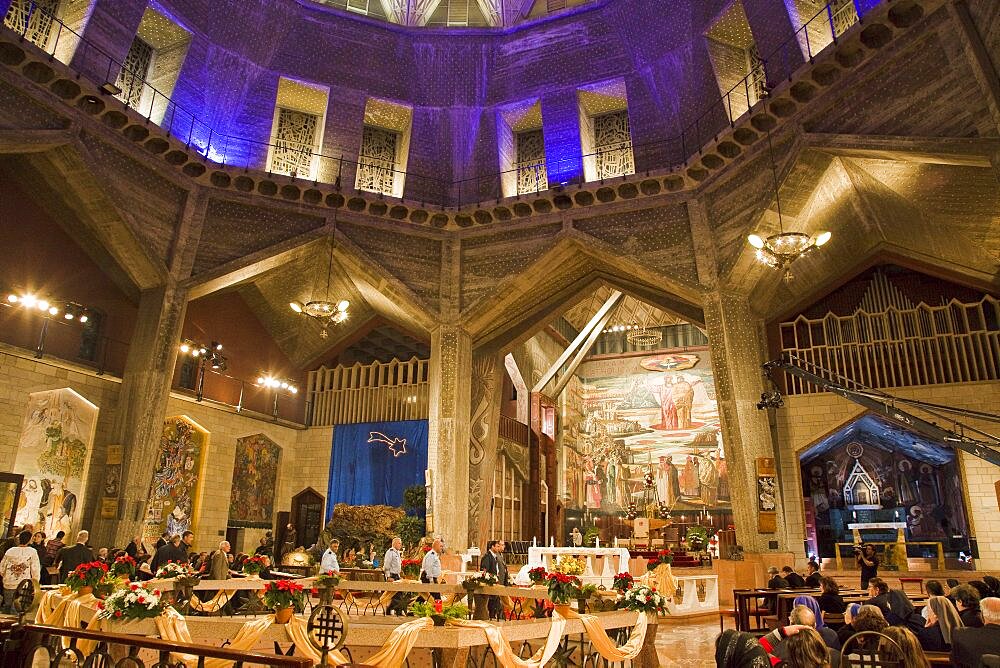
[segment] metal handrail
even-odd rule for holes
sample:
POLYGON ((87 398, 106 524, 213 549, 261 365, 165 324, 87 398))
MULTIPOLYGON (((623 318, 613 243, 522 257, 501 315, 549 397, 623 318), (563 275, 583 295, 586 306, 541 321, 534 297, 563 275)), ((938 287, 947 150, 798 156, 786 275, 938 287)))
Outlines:
MULTIPOLYGON (((151 123, 158 98, 165 104, 158 126, 168 134, 184 142, 188 148, 193 147, 207 161, 244 170, 259 169, 260 156, 275 149, 277 144, 219 132, 145 80, 145 73, 140 77, 83 35, 71 29, 60 19, 32 1, 20 37, 24 41, 31 24, 31 16, 37 11, 48 15, 58 30, 51 47, 40 46, 53 60, 64 31, 80 40, 74 56, 83 49, 81 59, 95 55, 107 60, 105 81, 94 81, 101 86, 113 85, 123 70, 142 82, 143 90, 152 92, 148 110, 144 115, 145 104, 134 110, 151 123)), ((756 72, 751 70, 743 79, 709 104, 675 136, 642 143, 632 143, 632 152, 660 150, 664 155, 677 154, 680 159, 653 169, 679 167, 700 153, 709 136, 717 138, 722 120, 718 118, 720 103, 731 128, 741 118, 752 111, 761 99, 751 100, 751 84, 756 72), (746 100, 746 111, 734 117, 733 102, 746 100)), ((490 192, 496 192, 507 175, 517 176, 519 168, 487 173, 452 181, 411 171, 392 169, 393 173, 422 183, 417 200, 436 206, 458 206, 494 199, 492 195, 483 198, 480 186, 486 181, 490 192)), ((793 51, 802 57, 802 45, 811 64, 815 56, 809 34, 817 22, 829 28, 830 43, 835 44, 843 33, 838 34, 835 17, 844 7, 835 8, 832 0, 761 60, 766 72, 768 63, 780 62, 789 80, 796 64, 793 51)), ((344 188, 345 165, 356 170, 361 160, 310 151, 314 176, 302 180, 335 184, 338 190, 344 188)), ((596 158, 603 150, 553 160, 545 159, 550 188, 585 183, 581 168, 587 159, 596 158), (557 180, 566 165, 575 176, 567 180, 557 180)), ((382 192, 382 197, 403 200, 382 192)), ((292 174, 288 178, 302 178, 292 174)))

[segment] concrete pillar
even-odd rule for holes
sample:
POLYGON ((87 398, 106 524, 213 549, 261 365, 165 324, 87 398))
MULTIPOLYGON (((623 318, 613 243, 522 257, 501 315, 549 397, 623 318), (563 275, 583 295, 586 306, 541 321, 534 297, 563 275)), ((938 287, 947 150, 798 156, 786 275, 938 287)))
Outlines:
POLYGON ((472 357, 470 440, 469 453, 469 546, 476 545, 485 550, 485 540, 496 537, 490 535, 489 526, 494 473, 498 454, 498 433, 504 370, 502 357, 498 353, 477 351, 472 357))
POLYGON ((134 333, 130 346, 114 421, 109 432, 109 444, 123 445, 123 459, 117 518, 102 519, 98 511, 92 529, 92 543, 96 545, 124 545, 139 532, 144 519, 152 480, 156 465, 170 387, 177 356, 177 350, 186 308, 186 290, 171 282, 165 286, 144 291, 141 295, 134 333))
POLYGON ((121 67, 139 27, 144 12, 148 4, 147 0, 96 0, 84 33, 84 40, 76 49, 71 64, 72 68, 99 83, 116 80, 121 67))
POLYGON ((433 534, 444 538, 449 549, 463 550, 469 547, 469 460, 472 359, 471 338, 467 331, 453 325, 441 325, 432 332, 429 377, 430 386, 428 444, 428 468, 431 473, 431 492, 428 499, 428 514, 433 534))
POLYGON ((566 89, 543 95, 541 100, 547 175, 550 187, 566 182, 580 182, 583 178, 583 164, 582 159, 579 103, 574 89, 566 89))
POLYGON ((341 190, 351 191, 355 186, 357 170, 356 165, 361 148, 367 96, 363 91, 355 91, 338 87, 331 87, 321 153, 326 156, 343 157, 343 160, 322 160, 319 177, 321 181, 328 183, 336 183, 339 176, 341 190))
POLYGON ((776 529, 774 533, 760 533, 759 528, 756 458, 776 458, 767 413, 755 407, 765 387, 761 365, 766 359, 766 349, 762 322, 752 310, 744 296, 719 290, 707 297, 704 309, 714 371, 716 392, 721 420, 723 440, 731 487, 732 503, 738 543, 748 552, 759 553, 774 549, 787 550, 780 496, 776 499, 776 529), (770 545, 776 540, 776 548, 770 545))
POLYGON ((786 78, 805 61, 800 44, 794 35, 799 26, 793 24, 785 3, 772 0, 743 0, 744 10, 760 55, 764 60, 768 83, 772 86, 786 78))

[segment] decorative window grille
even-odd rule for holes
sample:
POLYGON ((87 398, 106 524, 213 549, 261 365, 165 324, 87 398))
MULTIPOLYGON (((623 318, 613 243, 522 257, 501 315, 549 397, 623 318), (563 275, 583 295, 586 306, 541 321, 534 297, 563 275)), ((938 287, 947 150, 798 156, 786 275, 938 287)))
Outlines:
POLYGON ((399 142, 399 134, 393 131, 366 125, 364 128, 358 169, 357 188, 361 190, 392 195, 394 191, 397 149, 399 142))
POLYGON ((297 177, 310 177, 312 173, 312 155, 319 119, 317 115, 279 107, 270 167, 271 172, 297 177))
POLYGON ((539 192, 548 189, 543 133, 541 129, 516 133, 516 147, 517 193, 521 194, 539 192))
POLYGON ((833 32, 835 36, 840 36, 860 20, 853 0, 831 0, 829 7, 832 22, 833 32))
POLYGON ((116 97, 132 108, 138 110, 140 105, 145 85, 145 81, 152 63, 154 48, 136 35, 132 42, 117 79, 116 84, 121 91, 116 97))
POLYGON ((755 44, 747 50, 749 78, 749 88, 751 99, 750 104, 751 106, 762 99, 766 96, 766 73, 763 61, 755 44))
POLYGON ((611 178, 635 173, 628 112, 624 110, 594 117, 594 139, 596 158, 596 175, 598 179, 611 178))
POLYGON ((26 39, 42 49, 47 49, 51 34, 54 21, 53 18, 58 7, 58 0, 13 0, 4 19, 4 26, 24 36, 26 39))

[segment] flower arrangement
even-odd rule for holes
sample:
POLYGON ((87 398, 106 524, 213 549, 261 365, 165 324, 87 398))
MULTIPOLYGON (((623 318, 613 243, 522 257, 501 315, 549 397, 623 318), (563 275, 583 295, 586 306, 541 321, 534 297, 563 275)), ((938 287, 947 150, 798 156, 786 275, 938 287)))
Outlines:
POLYGON ((543 567, 539 566, 531 569, 528 572, 528 577, 533 584, 540 584, 545 583, 549 572, 543 567))
POLYGON ((317 588, 323 588, 336 587, 341 581, 341 576, 331 571, 330 571, 317 575, 314 581, 314 586, 317 588))
POLYGON ((459 603, 455 603, 445 606, 441 600, 433 600, 429 602, 422 602, 418 600, 410 604, 409 610, 415 617, 431 617, 434 621, 435 625, 443 625, 447 619, 459 619, 466 618, 469 613, 468 607, 459 603))
POLYGON ((655 557, 648 560, 647 565, 647 569, 651 571, 656 569, 659 565, 664 564, 668 565, 672 564, 673 558, 672 551, 668 548, 657 552, 655 557))
POLYGON ((265 569, 266 565, 263 557, 255 555, 246 559, 243 564, 242 569, 243 572, 249 575, 256 575, 265 569))
POLYGON ((163 613, 167 606, 161 597, 160 590, 149 590, 144 585, 132 584, 130 586, 118 589, 109 595, 105 600, 98 602, 98 618, 121 620, 143 619, 156 617, 163 613))
POLYGON ((692 550, 699 551, 707 544, 709 536, 707 528, 699 526, 694 526, 687 529, 686 538, 688 544, 692 550))
POLYGON ((627 572, 623 572, 615 575, 613 581, 613 589, 621 593, 623 593, 633 586, 634 580, 633 576, 627 572))
POLYGON ((655 486, 655 479, 651 471, 647 471, 644 476, 643 480, 645 488, 650 489, 655 486))
POLYGON ((290 580, 279 580, 266 583, 263 592, 263 600, 266 607, 276 610, 304 606, 305 599, 304 590, 302 586, 290 580))
POLYGON ((65 584, 71 588, 74 592, 86 587, 93 588, 101 583, 108 571, 107 565, 101 562, 95 561, 81 564, 71 572, 67 576, 65 584))
POLYGON ((656 591, 656 589, 644 584, 637 584, 625 592, 621 603, 621 607, 629 610, 662 614, 667 612, 667 599, 656 591))
POLYGON ((658 518, 666 520, 672 517, 670 510, 670 506, 664 502, 660 502, 657 507, 656 513, 658 518))
POLYGON ((579 597, 581 581, 577 577, 558 572, 548 573, 547 580, 547 586, 549 597, 554 604, 567 604, 574 599, 579 597))
POLYGON ((197 573, 188 562, 179 562, 169 561, 159 568, 154 577, 161 579, 166 579, 188 577, 195 577, 197 573))
POLYGON ((465 578, 462 583, 465 588, 470 591, 485 586, 494 586, 499 584, 498 578, 493 574, 485 571, 481 571, 474 576, 465 578))
POLYGON ((123 554, 115 559, 110 568, 109 573, 114 576, 123 576, 131 579, 135 576, 137 567, 136 560, 127 554, 123 554))
POLYGON ((419 559, 403 559, 401 563, 401 577, 406 579, 415 580, 419 578, 422 561, 419 559))
POLYGON ((624 515, 628 520, 632 520, 636 519, 639 515, 639 509, 634 501, 630 501, 625 511, 624 515))
POLYGON ((578 558, 566 555, 562 555, 557 558, 553 568, 553 572, 568 575, 582 575, 586 567, 586 561, 582 558, 578 558))

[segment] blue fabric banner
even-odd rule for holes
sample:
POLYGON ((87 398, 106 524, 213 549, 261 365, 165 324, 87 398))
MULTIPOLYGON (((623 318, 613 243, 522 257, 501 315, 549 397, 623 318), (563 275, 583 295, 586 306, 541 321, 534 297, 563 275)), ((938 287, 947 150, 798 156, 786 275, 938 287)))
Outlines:
POLYGON ((334 429, 327 501, 327 520, 331 517, 335 503, 346 503, 352 505, 401 505, 404 488, 414 485, 424 485, 427 464, 428 424, 425 419, 408 421, 380 422, 338 425, 334 429))

